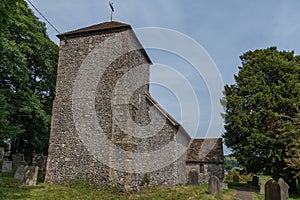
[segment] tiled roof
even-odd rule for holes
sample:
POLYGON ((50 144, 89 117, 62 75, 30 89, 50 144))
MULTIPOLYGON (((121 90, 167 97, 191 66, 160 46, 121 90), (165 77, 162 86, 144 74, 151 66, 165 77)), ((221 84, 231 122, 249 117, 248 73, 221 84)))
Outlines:
POLYGON ((224 161, 223 149, 222 140, 221 138, 207 138, 203 139, 194 139, 191 144, 188 150, 187 155, 187 162, 192 162, 209 163, 213 163, 211 162, 218 163, 223 163, 224 161))
POLYGON ((132 29, 130 25, 124 23, 112 21, 113 22, 106 22, 95 25, 90 26, 76 30, 64 33, 57 35, 60 39, 65 37, 69 37, 81 35, 97 33, 106 32, 119 32, 125 30, 132 29))

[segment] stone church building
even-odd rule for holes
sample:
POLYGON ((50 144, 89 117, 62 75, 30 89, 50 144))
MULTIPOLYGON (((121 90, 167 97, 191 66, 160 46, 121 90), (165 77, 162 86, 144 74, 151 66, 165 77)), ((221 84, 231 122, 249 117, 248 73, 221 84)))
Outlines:
POLYGON ((222 141, 221 139, 198 139, 192 140, 189 135, 180 124, 169 115, 151 96, 149 92, 149 82, 151 61, 135 35, 130 25, 117 22, 107 22, 58 35, 60 39, 60 47, 57 77, 56 96, 53 105, 53 110, 47 166, 45 181, 53 183, 74 179, 82 179, 100 185, 112 185, 123 191, 134 191, 145 185, 175 185, 189 183, 189 171, 197 171, 199 183, 206 182, 209 175, 216 175, 222 180, 224 171, 222 141), (204 153, 208 148, 213 151, 204 153))

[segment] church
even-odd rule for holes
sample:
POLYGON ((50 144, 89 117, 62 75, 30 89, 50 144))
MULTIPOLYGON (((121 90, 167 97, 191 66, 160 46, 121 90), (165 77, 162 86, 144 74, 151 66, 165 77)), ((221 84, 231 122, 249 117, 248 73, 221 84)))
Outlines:
POLYGON ((81 179, 100 186, 110 185, 126 192, 135 191, 147 185, 174 185, 190 183, 192 172, 197 174, 197 184, 206 183, 210 175, 216 175, 222 182, 224 174, 224 163, 222 143, 222 139, 192 139, 183 127, 162 108, 150 94, 149 89, 151 60, 137 38, 130 25, 118 22, 112 21, 95 25, 58 35, 60 42, 60 47, 56 88, 56 95, 53 105, 50 140, 45 182, 56 183, 74 179, 81 179))

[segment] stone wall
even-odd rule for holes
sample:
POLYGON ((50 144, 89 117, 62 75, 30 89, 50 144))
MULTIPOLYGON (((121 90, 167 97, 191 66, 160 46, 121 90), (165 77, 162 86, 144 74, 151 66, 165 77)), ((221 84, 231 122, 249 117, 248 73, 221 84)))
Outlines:
MULTIPOLYGON (((198 178, 199 184, 203 184, 208 183, 210 177, 214 175, 214 176, 218 177, 221 182, 224 178, 224 164, 222 163, 187 163, 186 166, 186 172, 187 178, 189 173, 189 172, 195 170, 198 174, 198 178)), ((188 179, 187 181, 189 181, 188 179)))
MULTIPOLYGON (((171 123, 165 118, 165 123, 161 130, 147 138, 139 138, 132 135, 132 124, 137 124, 141 126, 146 126, 150 123, 149 110, 153 105, 147 99, 145 94, 149 91, 149 62, 143 50, 130 51, 129 44, 137 49, 142 48, 131 30, 122 32, 110 32, 102 34, 83 35, 79 37, 67 37, 62 39, 60 43, 59 66, 58 64, 56 97, 53 104, 53 110, 50 139, 49 152, 47 164, 46 182, 60 182, 72 179, 84 179, 99 185, 113 185, 124 191, 138 190, 146 178, 149 185, 174 185, 186 182, 184 175, 186 155, 181 156, 177 161, 153 172, 149 169, 144 172, 130 173, 130 169, 134 166, 130 158, 124 161, 120 161, 118 153, 111 148, 107 148, 101 152, 92 153, 105 143, 94 141, 87 141, 94 145, 87 146, 79 132, 76 128, 74 110, 79 109, 72 104, 75 100, 85 99, 85 90, 78 96, 72 96, 80 68, 83 63, 89 63, 93 65, 100 60, 85 60, 104 50, 104 54, 95 56, 106 61, 111 61, 109 65, 102 69, 102 76, 96 84, 95 98, 85 103, 90 104, 94 102, 97 121, 103 132, 111 143, 111 146, 115 146, 127 152, 153 152, 172 142, 176 142, 176 134, 179 128, 171 123), (146 83, 132 93, 127 91, 138 81, 146 83), (110 60, 110 55, 114 55, 121 48, 124 53, 116 59, 110 60), (130 70, 139 65, 145 66, 134 74, 129 74, 130 70), (116 89, 118 81, 123 78, 126 84, 120 89, 116 89), (109 160, 109 165, 105 164, 99 160, 99 155, 103 156, 109 160), (126 166, 121 171, 111 166, 126 166), (126 103, 126 99, 130 95, 130 104, 126 103), (102 49, 97 50, 100 44, 102 49), (112 43, 106 42, 108 38, 112 43)), ((98 136, 93 132, 97 129, 86 123, 86 129, 93 131, 84 133, 92 140, 98 136)), ((145 159, 143 165, 147 167, 147 162, 164 162, 164 160, 149 160, 145 159)), ((154 112, 162 117, 166 117, 158 109, 154 108, 154 112)), ((173 150, 166 156, 176 157, 176 149, 173 150)), ((90 113, 83 113, 82 118, 88 118, 90 113)), ((90 77, 86 77, 86 81, 89 85, 90 77)), ((148 134, 146 130, 139 134, 148 134)), ((90 74, 92 80, 94 74, 90 74)))

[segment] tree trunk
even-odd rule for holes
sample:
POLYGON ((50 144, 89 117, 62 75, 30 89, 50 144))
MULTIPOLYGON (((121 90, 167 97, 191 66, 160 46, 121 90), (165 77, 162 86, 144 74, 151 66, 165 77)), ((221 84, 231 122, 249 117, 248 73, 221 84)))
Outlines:
POLYGON ((11 147, 10 151, 11 155, 14 154, 16 154, 18 152, 19 142, 20 140, 17 138, 13 139, 11 139, 11 147))

